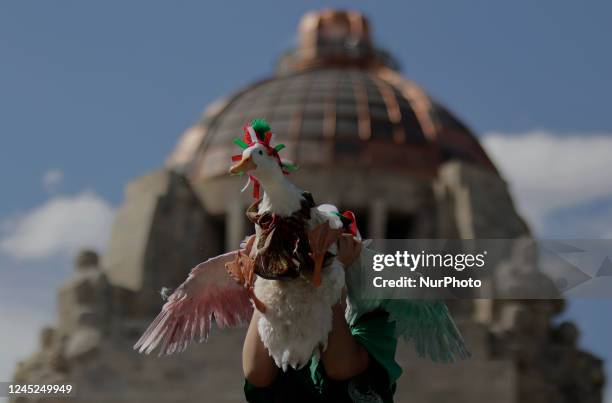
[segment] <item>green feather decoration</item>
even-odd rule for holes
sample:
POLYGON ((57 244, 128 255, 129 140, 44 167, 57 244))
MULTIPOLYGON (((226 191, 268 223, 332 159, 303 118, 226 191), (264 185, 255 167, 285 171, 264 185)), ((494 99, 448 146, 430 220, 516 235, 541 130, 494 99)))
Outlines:
POLYGON ((278 152, 286 147, 285 146, 284 144, 279 144, 274 147, 274 149, 277 153, 278 152))
POLYGON ((270 126, 266 120, 264 119, 255 119, 251 122, 251 126, 255 132, 259 135, 263 135, 271 130, 270 126))
POLYGON ((291 163, 285 162, 282 163, 282 168, 289 172, 293 172, 297 171, 299 167, 296 165, 291 163))
POLYGON ((242 140, 238 138, 235 138, 233 141, 234 143, 243 149, 247 149, 248 147, 248 145, 242 140))

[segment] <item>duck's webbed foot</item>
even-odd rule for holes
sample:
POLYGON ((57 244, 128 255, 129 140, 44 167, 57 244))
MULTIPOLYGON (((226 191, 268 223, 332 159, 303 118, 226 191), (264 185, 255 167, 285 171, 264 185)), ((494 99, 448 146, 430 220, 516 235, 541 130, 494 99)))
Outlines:
POLYGON ((254 292, 255 272, 254 274, 255 264, 255 260, 240 251, 238 251, 236 257, 233 261, 225 264, 225 266, 229 274, 234 280, 245 288, 256 309, 262 313, 266 312, 266 305, 257 298, 254 292))
POLYGON ((341 233, 341 229, 333 229, 329 226, 328 222, 324 222, 308 232, 308 237, 311 251, 310 256, 314 260, 314 265, 312 281, 314 286, 317 287, 321 285, 321 272, 326 253, 330 246, 337 241, 341 233))

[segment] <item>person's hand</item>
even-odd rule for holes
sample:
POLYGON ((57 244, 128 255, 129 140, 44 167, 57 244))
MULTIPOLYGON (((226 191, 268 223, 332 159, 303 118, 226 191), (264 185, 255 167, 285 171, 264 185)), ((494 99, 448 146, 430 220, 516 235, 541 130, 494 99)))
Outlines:
POLYGON ((360 255, 362 249, 362 245, 361 241, 357 240, 353 235, 349 234, 342 234, 338 240, 338 253, 337 257, 343 265, 345 269, 360 255))
POLYGON ((327 348, 321 352, 321 359, 327 375, 330 379, 337 381, 345 381, 365 371, 368 367, 370 362, 370 358, 367 351, 353 336, 350 328, 345 318, 346 300, 346 288, 345 288, 339 301, 332 307, 332 329, 329 334, 327 348))

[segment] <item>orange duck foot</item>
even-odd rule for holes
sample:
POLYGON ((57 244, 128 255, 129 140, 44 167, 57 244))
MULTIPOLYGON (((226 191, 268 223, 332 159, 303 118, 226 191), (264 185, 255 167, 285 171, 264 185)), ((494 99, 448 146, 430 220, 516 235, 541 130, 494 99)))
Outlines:
POLYGON ((313 257, 314 263, 314 267, 313 271, 312 282, 315 287, 319 287, 321 283, 321 272, 323 264, 324 258, 324 254, 319 254, 315 255, 311 254, 312 259, 313 257))
POLYGON ((314 262, 314 267, 312 281, 314 286, 317 287, 321 285, 321 272, 325 255, 330 246, 338 240, 342 231, 339 229, 332 229, 326 221, 316 227, 308 233, 309 244, 311 251, 310 255, 314 262))

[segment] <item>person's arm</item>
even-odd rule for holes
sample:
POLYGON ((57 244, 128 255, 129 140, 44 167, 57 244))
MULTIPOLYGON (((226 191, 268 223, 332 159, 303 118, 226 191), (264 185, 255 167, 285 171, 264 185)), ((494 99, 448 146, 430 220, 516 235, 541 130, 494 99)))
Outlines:
POLYGON ((332 330, 329 335, 327 348, 321 355, 322 362, 326 373, 329 378, 338 381, 347 380, 365 371, 368 367, 370 362, 370 358, 366 349, 355 340, 345 319, 345 305, 343 296, 341 301, 332 308, 333 313, 332 326, 332 330))
POLYGON ((269 355, 268 351, 261 340, 257 328, 257 323, 260 317, 260 313, 255 310, 252 317, 245 339, 243 347, 242 360, 244 375, 248 382, 256 387, 262 388, 271 385, 274 381, 278 373, 278 369, 273 360, 269 355))
MULTIPOLYGON (((333 316, 332 319, 332 329, 329 335, 327 348, 321 355, 323 365, 328 376, 334 380, 344 380, 349 379, 361 373, 367 369, 370 362, 370 358, 367 350, 358 343, 353 336, 349 327, 345 320, 346 298, 344 293, 338 303, 332 307, 333 316)), ((361 242, 356 240, 351 234, 343 234, 338 241, 338 253, 337 257, 346 269, 359 255, 362 248, 361 242)))

